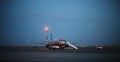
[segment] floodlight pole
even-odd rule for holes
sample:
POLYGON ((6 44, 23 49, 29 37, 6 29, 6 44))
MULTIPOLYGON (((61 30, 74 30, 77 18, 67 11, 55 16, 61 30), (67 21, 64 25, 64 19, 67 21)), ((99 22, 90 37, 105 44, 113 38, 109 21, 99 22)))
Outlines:
POLYGON ((46 32, 46 40, 48 43, 48 32, 46 32))
POLYGON ((46 37, 46 41, 48 44, 48 27, 47 26, 43 29, 45 29, 46 37))

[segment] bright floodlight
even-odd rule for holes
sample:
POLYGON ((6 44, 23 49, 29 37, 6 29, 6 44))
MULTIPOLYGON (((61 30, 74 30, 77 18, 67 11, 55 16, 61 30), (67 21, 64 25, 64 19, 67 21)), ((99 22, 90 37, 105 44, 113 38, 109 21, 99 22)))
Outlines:
POLYGON ((48 31, 48 26, 47 26, 44 28, 47 33, 48 31))

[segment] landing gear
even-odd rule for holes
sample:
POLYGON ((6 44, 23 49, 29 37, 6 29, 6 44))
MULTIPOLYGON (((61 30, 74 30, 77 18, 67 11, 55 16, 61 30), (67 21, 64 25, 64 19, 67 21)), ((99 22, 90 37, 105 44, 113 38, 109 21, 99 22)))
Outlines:
POLYGON ((51 45, 46 45, 46 48, 51 49, 51 45))

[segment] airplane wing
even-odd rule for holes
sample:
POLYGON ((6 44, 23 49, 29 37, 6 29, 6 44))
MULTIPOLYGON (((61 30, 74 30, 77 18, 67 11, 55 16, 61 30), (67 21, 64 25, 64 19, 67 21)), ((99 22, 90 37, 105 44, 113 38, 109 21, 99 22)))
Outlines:
POLYGON ((71 47, 77 50, 79 48, 69 42, 67 40, 66 44, 71 47))

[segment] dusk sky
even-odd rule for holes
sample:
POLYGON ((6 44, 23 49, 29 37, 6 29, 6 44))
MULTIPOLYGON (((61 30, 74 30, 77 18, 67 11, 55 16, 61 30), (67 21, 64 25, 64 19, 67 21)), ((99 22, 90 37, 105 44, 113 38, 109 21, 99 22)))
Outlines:
POLYGON ((35 44, 33 43, 40 42, 46 40, 44 28, 46 26, 50 27, 49 28, 49 33, 52 33, 53 35, 53 39, 65 39, 77 45, 97 45, 104 44, 102 45, 110 44, 114 44, 119 43, 120 45, 120 0, 1 0, 0 3, 0 45, 38 45, 40 44, 35 44), (26 42, 30 41, 29 42, 29 43, 26 42))

